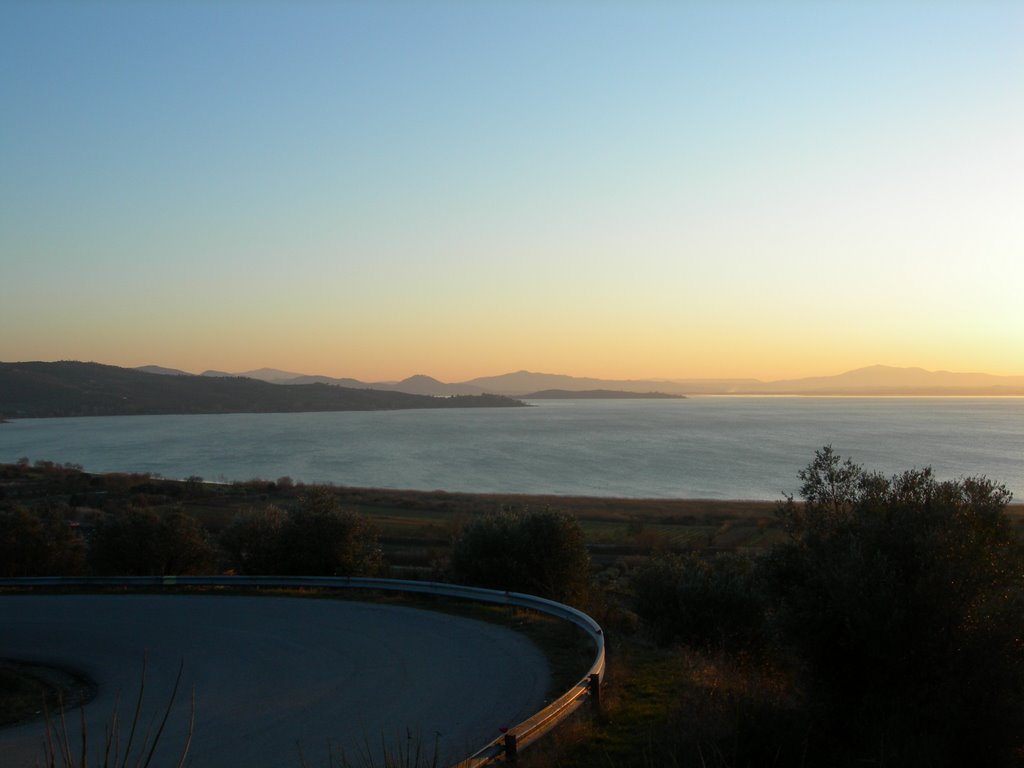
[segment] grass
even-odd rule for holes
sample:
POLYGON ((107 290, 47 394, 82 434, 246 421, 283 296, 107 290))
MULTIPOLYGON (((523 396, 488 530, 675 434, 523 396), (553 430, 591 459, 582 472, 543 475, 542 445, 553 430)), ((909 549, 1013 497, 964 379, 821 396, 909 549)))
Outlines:
POLYGON ((145 662, 143 662, 137 698, 131 719, 124 725, 116 708, 110 717, 101 741, 97 743, 88 733, 83 709, 80 716, 80 733, 73 736, 67 721, 68 706, 61 702, 53 719, 47 709, 42 762, 36 764, 48 768, 86 768, 91 764, 104 768, 148 768, 153 765, 182 768, 186 765, 195 723, 195 695, 193 690, 188 728, 185 742, 170 763, 165 759, 153 763, 179 691, 184 665, 180 664, 174 685, 161 714, 159 709, 151 719, 144 715, 145 683, 145 662))
POLYGON ((792 716, 797 702, 796 689, 785 672, 776 670, 762 660, 681 649, 659 649, 635 639, 620 643, 609 664, 609 682, 600 719, 578 720, 574 725, 561 729, 520 757, 523 768, 590 768, 595 765, 613 768, 738 768, 745 766, 803 765, 804 737, 792 716))
MULTIPOLYGON (((438 739, 436 735, 432 745, 427 746, 423 738, 408 731, 405 741, 390 742, 382 737, 379 752, 375 751, 368 742, 354 757, 342 752, 336 755, 332 747, 328 747, 328 768, 441 768, 438 755, 438 739)), ((299 761, 299 768, 308 768, 304 755, 300 750, 299 761)))

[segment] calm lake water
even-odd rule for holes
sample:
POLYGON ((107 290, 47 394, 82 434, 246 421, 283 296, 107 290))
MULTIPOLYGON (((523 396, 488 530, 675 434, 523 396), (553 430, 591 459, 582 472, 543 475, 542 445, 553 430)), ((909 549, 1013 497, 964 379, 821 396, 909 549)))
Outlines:
POLYGON ((983 474, 1008 486, 1018 501, 1024 501, 1024 398, 805 398, 695 397, 683 400, 536 401, 530 408, 232 415, 104 417, 26 420, 0 425, 0 463, 26 458, 76 463, 93 472, 130 471, 180 478, 197 475, 209 480, 292 479, 341 485, 453 491, 532 493, 632 497, 776 499, 799 488, 797 473, 825 443, 864 466, 887 473, 931 465, 941 479, 983 474))

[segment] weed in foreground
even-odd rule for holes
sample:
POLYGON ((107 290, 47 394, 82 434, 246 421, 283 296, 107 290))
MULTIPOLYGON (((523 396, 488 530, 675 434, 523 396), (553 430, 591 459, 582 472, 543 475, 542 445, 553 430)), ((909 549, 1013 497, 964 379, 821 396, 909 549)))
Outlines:
MULTIPOLYGON (((397 746, 390 746, 386 738, 382 736, 379 750, 374 750, 368 741, 354 759, 343 753, 335 755, 333 745, 328 744, 328 768, 440 768, 438 748, 439 735, 435 735, 433 747, 427 747, 421 737, 414 736, 411 731, 407 731, 405 742, 397 741, 397 746)), ((299 758, 300 768, 309 768, 300 747, 299 758)))
MULTIPOLYGON (((127 738, 121 751, 122 725, 116 706, 107 724, 97 762, 98 768, 148 768, 152 765, 179 690, 183 671, 183 661, 179 667, 174 685, 159 722, 154 730, 155 719, 143 727, 143 711, 146 666, 144 660, 135 707, 128 729, 127 738)), ((37 761, 37 768, 88 768, 90 747, 83 706, 81 712, 81 734, 73 745, 65 711, 62 705, 58 711, 56 724, 47 711, 42 762, 37 761)), ((184 744, 174 766, 182 768, 186 763, 195 724, 195 694, 192 690, 188 729, 184 744)))

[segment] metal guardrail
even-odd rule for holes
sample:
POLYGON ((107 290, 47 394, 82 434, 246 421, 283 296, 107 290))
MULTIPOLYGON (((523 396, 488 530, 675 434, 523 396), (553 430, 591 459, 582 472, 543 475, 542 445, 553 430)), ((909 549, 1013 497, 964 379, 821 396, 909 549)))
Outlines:
POLYGON ((583 630, 595 644, 595 658, 585 676, 557 699, 459 763, 454 768, 476 768, 505 761, 514 761, 518 751, 539 739, 589 701, 599 706, 601 685, 605 672, 605 645, 603 630, 590 616, 572 607, 547 599, 525 594, 434 582, 352 577, 226 576, 133 576, 129 577, 36 577, 0 578, 0 587, 132 587, 209 587, 307 589, 359 589, 431 595, 530 609, 571 623, 583 630))

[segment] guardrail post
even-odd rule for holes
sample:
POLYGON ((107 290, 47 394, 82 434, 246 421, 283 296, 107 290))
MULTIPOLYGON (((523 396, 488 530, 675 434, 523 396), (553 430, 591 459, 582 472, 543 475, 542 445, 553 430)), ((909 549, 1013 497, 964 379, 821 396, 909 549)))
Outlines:
POLYGON ((594 673, 589 676, 589 692, 593 706, 595 715, 600 715, 602 710, 601 693, 601 683, 599 674, 594 673))
POLYGON ((511 732, 507 732, 504 736, 504 749, 507 760, 513 764, 517 762, 518 749, 517 748, 517 738, 515 734, 511 732))

